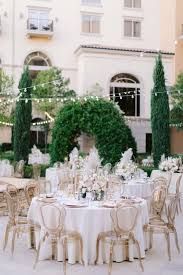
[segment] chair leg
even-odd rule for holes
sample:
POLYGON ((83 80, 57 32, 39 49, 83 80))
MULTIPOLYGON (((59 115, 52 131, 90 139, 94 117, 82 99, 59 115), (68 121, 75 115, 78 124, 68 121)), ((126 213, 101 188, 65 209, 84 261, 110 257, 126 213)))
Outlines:
POLYGON ((34 270, 36 268, 39 258, 40 250, 42 242, 44 242, 45 238, 45 236, 41 239, 40 240, 38 246, 36 257, 35 262, 33 268, 34 270))
POLYGON ((66 275, 66 238, 64 238, 63 241, 63 269, 64 275, 66 275))
POLYGON ((178 202, 180 211, 182 213, 181 201, 180 197, 178 202))
POLYGON ((83 254, 83 241, 81 236, 78 236, 79 241, 80 245, 80 249, 81 261, 82 265, 84 265, 83 254))
POLYGON ((137 249, 138 257, 140 265, 141 268, 144 273, 144 268, 142 262, 141 253, 139 243, 135 238, 134 241, 137 249))
POLYGON ((16 227, 13 231, 12 238, 12 242, 11 251, 13 257, 14 250, 15 240, 17 231, 16 227))
POLYGON ((171 261, 171 257, 170 244, 170 237, 169 232, 165 232, 165 236, 167 243, 167 247, 168 253, 169 261, 171 261))
POLYGON ((10 230, 9 225, 6 226, 5 234, 3 247, 3 251, 5 251, 7 245, 9 234, 9 228, 10 230))
POLYGON ((96 255, 95 266, 97 264, 99 256, 99 246, 101 238, 99 235, 97 239, 96 250, 96 255))
POLYGON ((114 241, 111 241, 110 246, 110 251, 109 264, 108 271, 108 275, 111 275, 112 269, 113 255, 113 253, 114 241))
POLYGON ((174 231, 174 233, 175 241, 178 253, 180 253, 180 249, 179 245, 177 232, 175 228, 174 231))
POLYGON ((149 235, 149 249, 152 249, 153 239, 153 232, 154 231, 150 230, 149 235))

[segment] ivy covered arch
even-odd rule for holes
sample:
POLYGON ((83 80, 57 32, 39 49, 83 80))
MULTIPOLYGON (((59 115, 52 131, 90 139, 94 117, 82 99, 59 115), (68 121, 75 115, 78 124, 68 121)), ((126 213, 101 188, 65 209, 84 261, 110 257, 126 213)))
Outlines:
POLYGON ((103 159, 103 164, 108 163, 114 164, 119 161, 122 152, 131 147, 136 153, 136 143, 129 128, 125 123, 123 116, 117 107, 114 103, 103 99, 90 98, 86 100, 82 99, 67 103, 61 109, 58 114, 52 131, 52 135, 51 156, 52 162, 63 161, 66 156, 68 156, 72 149, 77 145, 75 140, 82 132, 95 137, 95 145, 99 152, 100 157, 103 159))

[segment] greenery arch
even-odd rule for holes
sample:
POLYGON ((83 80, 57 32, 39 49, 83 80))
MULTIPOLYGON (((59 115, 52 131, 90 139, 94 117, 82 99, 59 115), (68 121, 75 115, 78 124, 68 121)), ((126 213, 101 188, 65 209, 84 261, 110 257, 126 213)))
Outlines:
POLYGON ((85 99, 87 98, 66 103, 61 109, 58 114, 52 132, 51 156, 52 162, 63 161, 66 156, 68 156, 72 149, 76 146, 76 137, 80 135, 83 132, 95 137, 96 145, 95 145, 99 152, 100 157, 103 159, 103 164, 110 163, 113 165, 121 159, 121 152, 124 152, 126 149, 131 147, 136 154, 136 143, 129 128, 125 123, 124 118, 119 109, 113 102, 102 99, 91 98, 85 99))

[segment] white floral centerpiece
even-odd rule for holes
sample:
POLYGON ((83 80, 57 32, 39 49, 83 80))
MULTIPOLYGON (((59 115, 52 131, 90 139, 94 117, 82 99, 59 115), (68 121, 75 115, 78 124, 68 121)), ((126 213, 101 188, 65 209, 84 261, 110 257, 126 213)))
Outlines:
POLYGON ((132 158, 133 152, 131 148, 130 148, 122 154, 122 157, 118 163, 117 162, 115 173, 118 176, 122 177, 122 179, 126 179, 125 180, 130 178, 136 173, 137 169, 137 165, 133 162, 131 158, 132 158))
POLYGON ((177 172, 181 171, 183 167, 182 166, 182 162, 181 158, 176 158, 170 157, 166 158, 164 157, 166 156, 162 155, 160 164, 159 165, 159 169, 162 171, 166 171, 177 172))
POLYGON ((142 165, 146 167, 149 167, 154 166, 154 161, 152 156, 148 156, 147 158, 142 160, 142 165))
POLYGON ((99 181, 98 182, 97 174, 92 174, 94 175, 89 176, 87 180, 86 181, 82 181, 80 182, 79 193, 79 198, 85 198, 87 197, 87 193, 90 193, 91 195, 91 199, 95 201, 101 201, 104 197, 104 185, 101 185, 99 181))

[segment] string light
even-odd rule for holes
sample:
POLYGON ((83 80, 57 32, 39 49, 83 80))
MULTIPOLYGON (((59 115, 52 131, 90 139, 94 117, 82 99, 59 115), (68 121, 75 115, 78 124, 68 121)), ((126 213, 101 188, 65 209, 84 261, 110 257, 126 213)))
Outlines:
MULTIPOLYGON (((37 89, 37 87, 45 87, 45 85, 51 84, 55 84, 55 85, 59 83, 61 81, 60 79, 56 79, 51 81, 43 83, 42 83, 35 85, 30 86, 25 88, 20 88, 16 90, 19 92, 23 91, 26 92, 27 90, 28 89, 35 89, 33 88, 37 89)), ((9 92, 9 89, 7 90, 0 93, 0 94, 4 95, 2 94, 8 95, 13 94, 9 92)))

